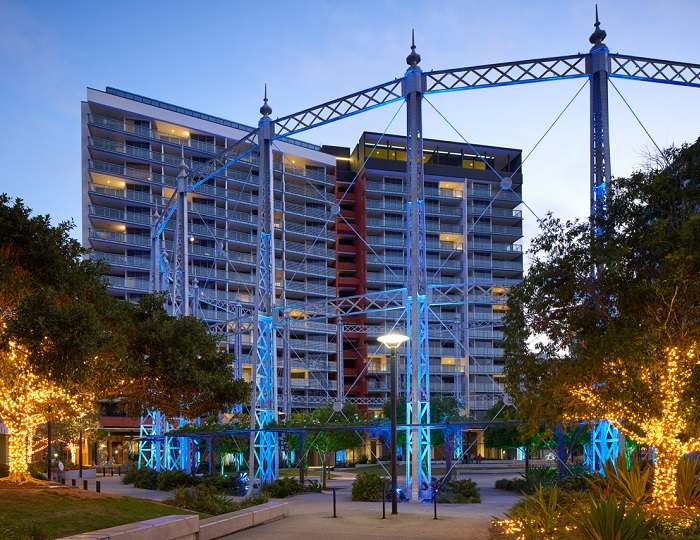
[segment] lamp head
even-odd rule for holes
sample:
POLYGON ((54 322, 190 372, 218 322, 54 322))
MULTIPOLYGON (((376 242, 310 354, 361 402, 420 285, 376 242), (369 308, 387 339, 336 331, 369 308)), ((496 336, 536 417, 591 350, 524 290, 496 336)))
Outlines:
POLYGON ((408 336, 396 333, 391 333, 378 337, 378 341, 383 344, 391 348, 396 347, 400 345, 409 339, 408 336))

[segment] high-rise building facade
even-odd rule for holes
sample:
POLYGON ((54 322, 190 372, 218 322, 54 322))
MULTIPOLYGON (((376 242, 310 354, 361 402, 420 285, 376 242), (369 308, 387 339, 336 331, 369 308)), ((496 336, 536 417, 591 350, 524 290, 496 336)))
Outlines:
MULTIPOLYGON (((275 254, 277 305, 299 305, 299 323, 280 327, 277 343, 281 398, 286 391, 290 408, 310 408, 336 397, 340 389, 350 398, 371 409, 388 396, 387 365, 372 330, 392 327, 397 321, 397 312, 377 312, 304 325, 303 305, 406 286, 405 138, 365 132, 355 148, 321 147, 285 137, 274 142, 275 254)), ((522 153, 517 150, 424 140, 428 284, 442 284, 491 283, 490 296, 431 306, 430 383, 432 393, 455 395, 474 413, 486 410, 500 395, 498 381, 503 365, 500 325, 505 287, 522 278, 522 217, 518 207, 522 181, 518 170, 522 153), (500 189, 503 175, 512 179, 511 189, 500 189)), ((110 262, 110 293, 133 302, 148 292, 151 249, 150 226, 173 194, 181 165, 194 169, 252 131, 251 127, 108 87, 106 92, 90 89, 82 108, 82 196, 84 245, 93 249, 92 256, 110 262)), ((194 313, 211 324, 234 319, 234 311, 218 309, 216 303, 252 309, 255 283, 258 194, 257 155, 253 153, 189 193, 189 276, 206 301, 198 302, 194 313)), ((239 364, 243 377, 252 378, 252 333, 243 334, 239 364)), ((163 235, 165 253, 173 254, 175 222, 167 224, 163 235)), ((233 348, 234 337, 228 334, 221 342, 233 348)))

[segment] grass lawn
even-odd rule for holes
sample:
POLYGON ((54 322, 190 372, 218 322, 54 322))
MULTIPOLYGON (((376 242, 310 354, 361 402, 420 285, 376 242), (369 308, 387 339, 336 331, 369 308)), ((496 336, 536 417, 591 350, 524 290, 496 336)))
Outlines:
POLYGON ((51 488, 38 485, 0 483, 0 536, 3 540, 52 539, 173 514, 193 514, 193 512, 145 500, 127 497, 99 494, 74 488, 62 487, 51 488))

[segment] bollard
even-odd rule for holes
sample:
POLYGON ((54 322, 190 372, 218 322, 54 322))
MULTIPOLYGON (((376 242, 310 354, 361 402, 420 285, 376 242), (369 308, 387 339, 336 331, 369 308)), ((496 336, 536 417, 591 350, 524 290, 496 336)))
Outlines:
POLYGON ((336 489, 334 486, 333 491, 333 517, 335 518, 337 517, 336 510, 336 489))
POLYGON ((99 493, 101 492, 101 483, 100 481, 96 481, 96 492, 99 493))
POLYGON ((387 490, 383 489, 382 496, 382 519, 386 519, 386 491, 387 490))
POLYGON ((118 468, 118 476, 122 477, 121 476, 121 465, 119 465, 118 468))
POLYGON ((437 520, 437 499, 438 497, 437 490, 435 490, 433 491, 434 511, 434 520, 437 520))
POLYGON ((88 480, 83 480, 83 488, 84 490, 88 490, 88 480))
POLYGON ((111 474, 112 478, 114 475, 114 471, 112 466, 111 470, 111 474))
POLYGON ((76 479, 72 479, 71 482, 72 487, 76 487, 77 485, 77 481, 76 479))
POLYGON ((103 477, 106 477, 106 467, 107 466, 103 467, 103 477))

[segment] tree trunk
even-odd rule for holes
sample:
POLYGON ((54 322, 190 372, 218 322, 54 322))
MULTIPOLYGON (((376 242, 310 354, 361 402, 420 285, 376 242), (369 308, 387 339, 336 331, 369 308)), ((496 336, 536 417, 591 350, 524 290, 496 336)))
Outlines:
POLYGON ((668 509, 677 506, 677 465, 684 453, 680 450, 671 449, 661 446, 656 446, 656 462, 654 467, 653 488, 653 497, 655 505, 663 509, 668 509))
POLYGON ((319 452, 321 458, 322 468, 322 489, 326 489, 326 453, 321 453, 319 452))
POLYGON ((9 431, 9 457, 10 473, 28 473, 29 456, 30 454, 28 431, 12 425, 9 431))

